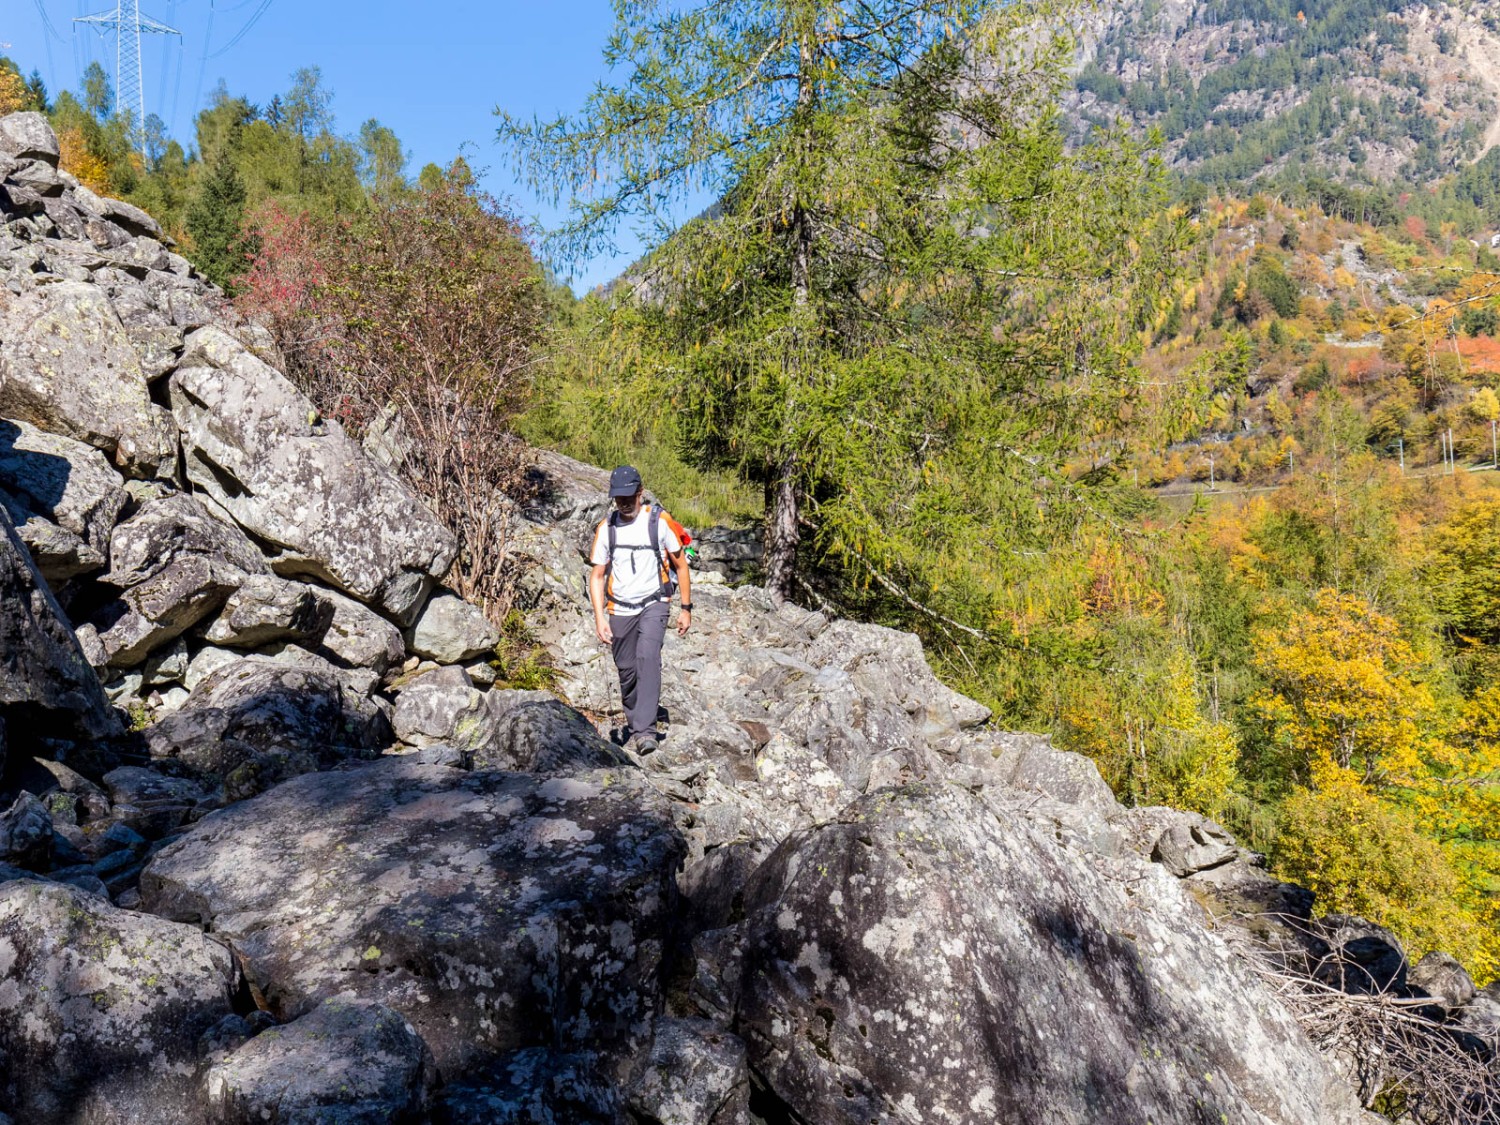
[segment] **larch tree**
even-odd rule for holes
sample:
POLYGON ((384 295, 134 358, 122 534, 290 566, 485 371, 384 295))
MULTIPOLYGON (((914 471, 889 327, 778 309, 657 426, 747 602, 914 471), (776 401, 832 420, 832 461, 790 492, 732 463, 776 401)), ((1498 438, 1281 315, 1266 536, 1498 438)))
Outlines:
POLYGON ((992 8, 975 0, 714 0, 684 7, 647 0, 619 0, 605 60, 621 79, 599 84, 577 116, 522 122, 502 113, 498 133, 526 182, 571 204, 571 216, 545 244, 560 266, 585 261, 610 248, 621 222, 636 220, 650 250, 616 290, 614 333, 627 368, 650 376, 648 398, 684 411, 697 455, 735 468, 766 491, 765 578, 774 596, 793 590, 799 544, 810 530, 822 551, 926 580, 919 543, 932 541, 931 517, 1029 506, 977 479, 999 460, 1016 463, 998 477, 1034 489, 1048 474, 1044 440, 1018 450, 1017 437, 1068 432, 1102 376, 1116 372, 1119 322, 1140 319, 1139 300, 1125 258, 1139 256, 1148 162, 1126 146, 1066 154, 1050 108, 1070 46, 1050 3, 992 8), (679 228, 672 213, 698 192, 718 201, 704 214, 679 228), (949 497, 924 511, 912 496, 923 490, 949 497))

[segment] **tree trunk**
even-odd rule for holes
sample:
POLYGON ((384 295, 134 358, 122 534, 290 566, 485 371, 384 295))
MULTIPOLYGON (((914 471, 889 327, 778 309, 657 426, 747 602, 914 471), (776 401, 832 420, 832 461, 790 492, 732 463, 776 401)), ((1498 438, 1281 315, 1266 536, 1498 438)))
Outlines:
POLYGON ((788 453, 767 485, 764 565, 766 586, 774 602, 781 603, 789 597, 795 577, 796 551, 800 537, 800 527, 798 519, 799 499, 796 481, 796 455, 788 453))

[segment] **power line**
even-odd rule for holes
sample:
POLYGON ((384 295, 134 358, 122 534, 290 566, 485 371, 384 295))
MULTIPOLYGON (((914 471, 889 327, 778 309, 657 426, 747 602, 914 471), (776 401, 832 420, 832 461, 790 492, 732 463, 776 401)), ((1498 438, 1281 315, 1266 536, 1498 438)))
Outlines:
POLYGON ((57 30, 47 13, 42 0, 34 0, 34 4, 40 16, 45 29, 51 37, 55 38, 60 42, 66 42, 66 39, 57 30))
POLYGON ((190 112, 195 116, 199 108, 202 88, 204 79, 213 29, 215 10, 214 0, 210 0, 209 12, 204 39, 204 46, 201 54, 198 74, 190 112))
POLYGON ((243 28, 221 48, 208 57, 213 58, 219 57, 227 52, 240 42, 256 24, 272 4, 274 0, 262 0, 261 4, 251 16, 243 28))

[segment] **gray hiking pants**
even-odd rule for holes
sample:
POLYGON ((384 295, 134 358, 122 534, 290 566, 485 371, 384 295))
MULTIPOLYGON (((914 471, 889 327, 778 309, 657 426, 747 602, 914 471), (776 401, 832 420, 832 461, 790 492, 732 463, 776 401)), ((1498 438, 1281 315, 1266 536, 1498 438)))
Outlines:
POLYGON ((638 614, 629 616, 611 615, 609 622, 613 637, 612 652, 619 675, 627 725, 631 734, 655 734, 661 687, 661 652, 668 621, 669 605, 664 602, 647 606, 638 614))

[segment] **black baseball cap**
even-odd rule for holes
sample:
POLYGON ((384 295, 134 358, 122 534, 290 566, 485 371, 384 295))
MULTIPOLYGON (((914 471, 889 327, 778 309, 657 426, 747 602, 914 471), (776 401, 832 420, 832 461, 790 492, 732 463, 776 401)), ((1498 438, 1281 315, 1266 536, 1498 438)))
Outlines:
POLYGON ((621 465, 613 470, 610 477, 610 485, 609 494, 611 498, 632 496, 642 489, 643 483, 639 472, 633 467, 626 465, 621 465))

